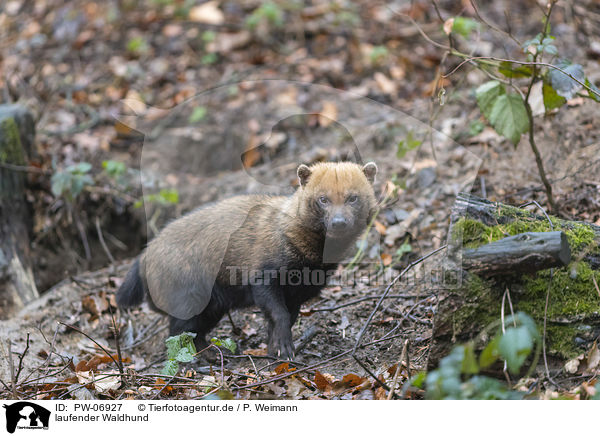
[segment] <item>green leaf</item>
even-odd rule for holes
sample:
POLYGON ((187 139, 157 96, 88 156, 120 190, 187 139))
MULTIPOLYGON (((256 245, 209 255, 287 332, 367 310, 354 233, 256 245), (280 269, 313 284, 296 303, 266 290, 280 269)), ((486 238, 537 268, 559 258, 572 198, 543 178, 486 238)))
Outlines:
POLYGON ((553 56, 554 56, 558 55, 558 51, 555 45, 547 45, 542 47, 544 52, 553 56))
POLYGON ((500 63, 498 71, 505 76, 511 78, 518 78, 531 77, 533 72, 531 67, 527 65, 521 65, 506 61, 500 63))
POLYGON ((585 81, 586 86, 587 86, 592 89, 595 93, 588 90, 588 94, 590 98, 597 102, 600 102, 600 89, 593 84, 590 80, 586 78, 585 81))
POLYGON ((208 53, 204 55, 203 55, 201 59, 201 63, 204 65, 211 65, 217 62, 218 60, 218 55, 215 53, 208 53))
POLYGON ((206 107, 202 106, 197 106, 199 107, 195 107, 191 115, 189 116, 188 121, 191 125, 192 124, 196 123, 204 119, 207 113, 207 111, 206 107))
POLYGON ((462 366, 461 371, 464 374, 476 374, 479 372, 479 368, 477 362, 474 351, 474 346, 471 342, 465 346, 464 351, 464 358, 462 362, 462 366))
MULTIPOLYGON (((196 333, 184 332, 179 335, 168 337, 165 341, 167 348, 167 359, 172 360, 177 360, 180 355, 180 350, 186 350, 190 354, 196 354, 195 346, 193 340, 196 336, 196 333)), ((182 354, 183 357, 187 354, 182 354)))
POLYGON ((126 47, 128 51, 133 53, 136 54, 140 54, 144 53, 148 51, 148 45, 146 41, 141 37, 138 36, 133 38, 129 40, 126 47))
POLYGON ((212 42, 216 39, 217 34, 213 31, 209 30, 207 30, 203 32, 201 36, 202 41, 207 43, 212 42))
POLYGON ((179 336, 170 336, 172 337, 168 337, 165 341, 167 349, 167 359, 171 360, 175 359, 181 347, 179 336))
POLYGON ((89 172, 92 168, 91 164, 87 162, 81 162, 67 167, 66 169, 69 173, 76 174, 85 174, 89 172))
POLYGON ((383 62, 388 55, 389 53, 388 49, 384 46, 379 45, 381 46, 377 46, 373 47, 369 54, 369 58, 371 63, 374 64, 378 64, 383 62))
POLYGON ((59 172, 53 174, 51 178, 51 191, 55 197, 60 197, 64 193, 69 190, 71 182, 71 175, 66 172, 59 172))
POLYGON ((227 338, 223 340, 213 337, 210 342, 220 347, 225 348, 234 353, 236 352, 237 346, 235 342, 231 339, 227 338))
POLYGON ((485 127, 485 124, 479 120, 474 120, 470 122, 468 131, 468 135, 472 137, 477 135, 483 131, 485 127))
POLYGON ((412 131, 409 131, 406 136, 405 140, 401 140, 398 144, 397 151, 397 157, 400 159, 404 157, 408 151, 418 148, 423 142, 414 138, 412 131))
POLYGON ((113 160, 106 160, 101 163, 103 168, 109 176, 113 178, 117 178, 125 173, 126 169, 126 165, 122 162, 117 161, 113 160))
POLYGON ((505 94, 506 92, 503 85, 497 81, 488 81, 477 88, 476 93, 477 102, 481 111, 485 117, 489 120, 491 115, 492 109, 495 102, 498 97, 505 94))
POLYGON ((409 243, 405 242, 397 249, 396 254, 397 256, 401 256, 405 254, 405 253, 409 253, 412 252, 412 247, 409 243))
POLYGON ((554 88, 548 83, 544 82, 542 90, 544 104, 546 112, 548 112, 561 106, 566 102, 565 98, 557 94, 554 88))
POLYGON ((177 354, 175 358, 176 361, 181 362, 190 362, 192 361, 194 356, 192 352, 187 348, 181 348, 177 354))
POLYGON ((460 35, 466 38, 474 31, 479 28, 479 23, 475 20, 470 18, 457 16, 454 20, 452 28, 452 32, 460 35))
POLYGON ((539 32, 534 38, 526 41, 522 44, 523 51, 528 54, 528 48, 533 45, 537 47, 537 46, 541 44, 542 39, 543 35, 539 32))
POLYGON ((585 76, 582 65, 574 64, 564 60, 555 65, 562 70, 552 69, 548 72, 548 76, 551 85, 556 91, 558 95, 569 99, 573 98, 582 87, 582 85, 564 73, 566 73, 581 82, 585 81, 585 76))
POLYGON ((482 369, 486 368, 493 364, 499 357, 498 344, 502 336, 498 335, 493 338, 483 350, 480 355, 479 360, 479 364, 482 369))
POLYGON ((426 378, 427 374, 425 371, 420 371, 417 375, 410 379, 410 384, 418 388, 422 388, 426 378))
POLYGON ((514 327, 508 328, 502 336, 498 344, 498 349, 502 358, 506 360, 509 371, 513 374, 518 374, 521 367, 532 350, 534 340, 528 327, 523 325, 519 327, 514 327))
POLYGON ((162 375, 169 376, 175 376, 179 370, 179 365, 177 361, 175 360, 167 360, 163 369, 161 372, 162 375))
POLYGON ((492 107, 489 119, 491 124, 498 133, 511 141, 515 146, 519 142, 521 135, 529 130, 529 124, 527 111, 524 103, 520 96, 513 94, 505 94, 497 97, 492 107))
POLYGON ((179 200, 178 190, 174 189, 162 189, 159 194, 160 202, 164 204, 178 204, 179 200))

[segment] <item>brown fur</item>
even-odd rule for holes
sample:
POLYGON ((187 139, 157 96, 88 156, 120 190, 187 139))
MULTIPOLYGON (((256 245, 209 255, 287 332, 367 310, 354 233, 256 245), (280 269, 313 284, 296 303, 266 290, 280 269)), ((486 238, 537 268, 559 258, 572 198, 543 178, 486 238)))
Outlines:
POLYGON ((228 309, 256 304, 262 309, 269 323, 269 349, 290 358, 293 354, 290 328, 302 303, 316 294, 322 286, 278 286, 275 281, 251 287, 238 281, 232 282, 231 266, 257 271, 286 269, 291 270, 306 268, 330 270, 334 269, 342 254, 356 239, 365 228, 375 207, 375 199, 371 183, 377 170, 373 163, 362 167, 353 163, 338 163, 319 163, 309 167, 301 165, 298 170, 300 186, 291 197, 255 195, 234 197, 200 208, 170 223, 148 246, 124 282, 117 296, 120 305, 126 307, 140 302, 139 293, 146 289, 154 306, 171 315, 171 335, 191 330, 198 333, 197 345, 205 345, 203 337, 228 309), (330 224, 335 219, 343 223, 343 230, 333 231, 330 224))

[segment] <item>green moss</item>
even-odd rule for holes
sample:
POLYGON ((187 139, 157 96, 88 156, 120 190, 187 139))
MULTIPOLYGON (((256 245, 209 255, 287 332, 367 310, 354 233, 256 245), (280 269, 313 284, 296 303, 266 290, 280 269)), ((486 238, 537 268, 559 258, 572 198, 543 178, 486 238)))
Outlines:
POLYGON ((18 127, 13 118, 6 118, 0 122, 0 162, 20 165, 24 165, 24 160, 18 127))
POLYGON ((578 329, 575 327, 567 325, 555 325, 551 324, 546 327, 547 347, 548 351, 550 354, 559 356, 565 359, 570 359, 575 357, 580 354, 582 350, 575 344, 575 338, 578 334, 578 329))
MULTIPOLYGON (((554 270, 550 288, 548 315, 547 341, 550 353, 566 358, 571 358, 582 352, 575 341, 578 331, 576 326, 583 321, 600 318, 600 297, 597 292, 594 282, 600 283, 600 271, 594 271, 584 259, 586 255, 600 252, 593 227, 582 223, 567 222, 550 216, 551 226, 547 218, 520 209, 508 207, 499 207, 497 213, 497 225, 487 226, 479 221, 467 218, 460 218, 453 227, 451 242, 465 248, 474 248, 510 236, 526 232, 564 231, 572 251, 573 262, 566 267, 554 270)), ((465 306, 457 309, 455 316, 457 331, 468 324, 491 322, 499 318, 501 307, 501 291, 494 292, 494 281, 471 278, 463 284, 462 290, 465 298, 465 306), (478 294, 476 301, 472 298, 478 294)), ((511 287, 511 297, 516 310, 520 310, 532 315, 541 327, 544 317, 546 295, 550 281, 550 270, 544 270, 531 275, 524 275, 516 285, 511 287), (521 285, 522 291, 517 291, 521 285)))
POLYGON ((461 290, 464 294, 464 303, 453 314, 452 322, 454 331, 459 334, 463 331, 479 331, 489 324, 495 321, 498 317, 498 313, 495 308, 498 296, 494 289, 493 281, 489 280, 485 280, 473 274, 468 274, 463 282, 461 290))
MULTIPOLYGON (((556 269, 553 275, 550 290, 548 313, 548 320, 572 320, 595 316, 600 313, 600 298, 597 293, 593 281, 600 282, 600 272, 592 270, 586 262, 581 261, 572 263, 566 268, 556 269)), ((532 276, 524 277, 523 282, 525 290, 519 301, 519 308, 539 319, 543 319, 545 304, 545 298, 550 281, 550 270, 543 270, 532 276)))
POLYGON ((487 226, 479 221, 467 218, 460 218, 453 227, 453 232, 450 239, 455 245, 461 241, 464 248, 474 248, 510 236, 526 232, 536 232, 563 231, 566 235, 574 258, 581 254, 593 252, 598 248, 598 243, 595 239, 594 230, 586 224, 560 221, 551 216, 552 228, 546 218, 541 219, 534 215, 530 214, 521 216, 518 220, 513 220, 492 226, 487 226))

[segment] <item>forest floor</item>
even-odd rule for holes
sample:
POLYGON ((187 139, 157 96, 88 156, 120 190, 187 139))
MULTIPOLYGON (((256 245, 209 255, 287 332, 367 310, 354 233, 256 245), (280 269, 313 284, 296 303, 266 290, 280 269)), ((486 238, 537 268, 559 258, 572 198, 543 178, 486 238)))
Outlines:
MULTIPOLYGON (((457 193, 464 191, 515 205, 533 200, 546 204, 533 155, 524 138, 516 148, 485 125, 473 92, 487 77, 467 65, 446 79, 440 77, 460 64, 421 36, 419 28, 436 41, 445 42, 442 23, 430 1, 414 1, 411 7, 374 2, 314 2, 305 6, 259 8, 259 1, 205 3, 203 8, 190 8, 184 1, 62 2, 57 0, 13 1, 0 11, 0 43, 3 101, 20 101, 32 109, 37 119, 37 150, 29 164, 45 171, 29 174, 29 198, 33 215, 32 236, 36 279, 43 296, 0 325, 0 337, 10 339, 11 349, 2 344, 2 359, 12 354, 14 365, 0 365, 0 397, 41 398, 198 398, 210 393, 237 398, 385 398, 389 394, 364 370, 365 366, 382 382, 400 388, 409 376, 425 368, 436 302, 436 288, 430 283, 397 284, 370 324, 354 359, 350 354, 380 295, 404 267, 445 244, 451 209, 457 193), (214 338, 235 340, 239 350, 213 365, 188 363, 178 378, 161 375, 166 357, 167 320, 145 306, 123 313, 117 310, 113 297, 132 259, 163 223, 204 203, 247 192, 289 193, 294 185, 297 164, 358 157, 378 163, 377 196, 385 201, 362 258, 350 268, 354 278, 333 283, 304 307, 292 331, 296 340, 311 332, 296 361, 286 364, 266 355, 262 313, 252 309, 235 311, 212 331, 214 338), (52 181, 46 174, 79 162, 90 162, 93 180, 72 203, 52 193, 52 181), (120 332, 119 344, 128 381, 122 384, 115 361, 114 323, 120 332), (125 162, 126 169, 113 178, 102 165, 107 161, 125 162), (423 143, 399 157, 398 149, 411 136, 423 143), (177 191, 177 201, 153 201, 167 190, 177 191), (85 224, 84 238, 74 223, 74 217, 85 224), (440 83, 446 92, 443 103, 438 99, 440 83), (145 207, 134 206, 143 197, 145 207)), ((563 217, 600 224, 599 181, 600 107, 589 100, 572 99, 562 111, 537 118, 536 136, 563 217)), ((600 6, 591 0, 573 8, 558 8, 552 19, 559 51, 584 67, 591 81, 600 82, 600 6)), ((507 9, 515 39, 530 39, 539 31, 542 14, 535 1, 482 3, 480 13, 503 28, 507 9)), ((485 55, 508 56, 521 49, 487 28, 471 51, 485 55)), ((467 2, 438 2, 443 19, 460 14, 476 15, 467 2)))

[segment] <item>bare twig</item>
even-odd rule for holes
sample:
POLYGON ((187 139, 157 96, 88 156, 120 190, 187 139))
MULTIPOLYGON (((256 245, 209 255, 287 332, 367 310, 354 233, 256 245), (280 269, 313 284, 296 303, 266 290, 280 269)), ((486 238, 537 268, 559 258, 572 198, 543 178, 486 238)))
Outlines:
POLYGON ((17 383, 20 375, 23 368, 23 360, 25 356, 29 349, 30 343, 30 335, 31 334, 27 333, 26 344, 26 346, 24 350, 19 356, 19 360, 17 370, 15 376, 15 383, 17 383))
POLYGON ((120 330, 117 325, 111 305, 110 306, 110 302, 108 306, 110 311, 113 327, 113 332, 115 341, 115 345, 117 353, 117 356, 119 364, 118 366, 120 371, 121 376, 121 380, 124 385, 126 381, 124 373, 123 362, 121 351, 120 342, 120 330))
MULTIPOLYGON (((391 400, 397 388, 397 380, 404 364, 404 361, 407 355, 408 351, 409 340, 407 338, 404 343, 400 358, 397 364, 397 367, 393 378, 391 390, 388 392, 387 400, 391 400)), ((408 364, 407 367, 408 370, 408 364)))
POLYGON ((359 346, 365 333, 369 326, 374 316, 380 308, 383 302, 388 296, 389 292, 392 288, 406 273, 419 264, 430 257, 447 248, 447 245, 443 245, 437 249, 418 259, 412 262, 390 282, 383 294, 380 297, 378 302, 373 310, 367 319, 360 332, 352 352, 355 353, 359 346))
POLYGON ((38 174, 51 175, 53 172, 44 169, 33 166, 25 166, 6 163, 0 162, 0 168, 4 168, 12 171, 32 173, 38 174))
MULTIPOLYGON (((318 368, 328 363, 339 359, 352 353, 352 348, 329 358, 308 366, 267 379, 256 382, 249 385, 241 386, 232 388, 233 391, 244 389, 248 389, 260 386, 284 379, 291 376, 318 368)), ((361 345, 361 348, 367 347, 375 344, 393 339, 403 335, 397 335, 384 339, 379 339, 366 344, 361 345)))
MULTIPOLYGON (((496 26, 490 22, 481 15, 477 6, 475 0, 470 0, 470 3, 478 19, 490 28, 495 31, 508 37, 514 41, 520 48, 522 44, 520 41, 515 38, 509 28, 509 31, 506 31, 496 26)), ((507 20, 507 24, 511 24, 508 22, 507 20)))
POLYGON ((114 267, 115 260, 107 246, 104 239, 100 225, 99 217, 95 217, 95 223, 98 236, 100 242, 112 266, 113 265, 114 267))
POLYGON ((122 374, 123 374, 122 362, 118 362, 108 350, 94 339, 90 336, 78 328, 69 324, 65 323, 61 321, 58 321, 60 324, 65 326, 76 331, 89 339, 101 349, 115 364, 122 374))
MULTIPOLYGON (((308 309, 306 312, 310 314, 317 312, 325 312, 334 311, 343 308, 366 301, 371 300, 376 300, 382 297, 377 295, 375 296, 370 296, 362 297, 358 299, 347 302, 336 306, 319 308, 312 309, 308 309)), ((413 298, 417 298, 417 296, 408 294, 395 294, 386 296, 386 299, 392 299, 407 298, 405 299, 413 298)))

